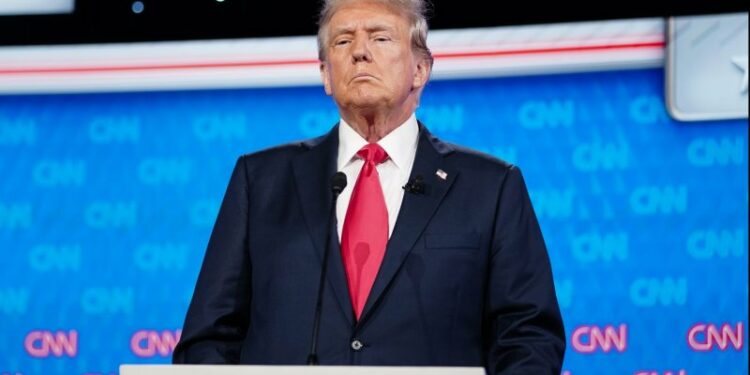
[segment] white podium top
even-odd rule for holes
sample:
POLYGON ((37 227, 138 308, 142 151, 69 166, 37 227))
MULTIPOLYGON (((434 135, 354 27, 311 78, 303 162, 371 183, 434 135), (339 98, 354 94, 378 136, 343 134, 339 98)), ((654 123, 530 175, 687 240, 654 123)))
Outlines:
POLYGON ((119 375, 245 375, 249 374, 258 375, 290 375, 294 374, 313 375, 343 375, 347 374, 366 375, 485 375, 484 369, 480 367, 405 367, 367 366, 259 366, 237 365, 121 365, 119 375))

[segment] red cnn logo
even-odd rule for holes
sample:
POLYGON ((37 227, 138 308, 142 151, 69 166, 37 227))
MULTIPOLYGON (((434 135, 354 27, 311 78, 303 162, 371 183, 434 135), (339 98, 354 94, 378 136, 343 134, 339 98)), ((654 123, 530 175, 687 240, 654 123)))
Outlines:
POLYGON ((181 334, 181 330, 172 331, 166 330, 159 332, 151 330, 141 330, 134 333, 131 339, 131 349, 134 354, 139 357, 153 357, 158 354, 163 357, 170 356, 176 345, 179 341, 181 334))
POLYGON ((37 358, 45 358, 50 356, 50 353, 57 357, 61 357, 65 355, 69 357, 75 357, 77 354, 77 344, 78 334, 76 330, 71 330, 67 332, 59 331, 56 332, 37 330, 29 332, 24 341, 24 345, 25 349, 30 356, 37 358))
POLYGON ((734 329, 729 323, 725 323, 718 327, 713 324, 704 324, 700 323, 696 324, 689 329, 687 338, 689 346, 695 351, 703 352, 713 350, 718 346, 719 350, 724 351, 728 349, 730 344, 738 351, 742 350, 744 343, 743 334, 744 330, 744 326, 743 322, 737 322, 734 329))
POLYGON ((577 352, 587 354, 600 350, 607 353, 614 349, 620 352, 624 352, 627 347, 627 324, 620 324, 617 329, 610 325, 605 326, 603 330, 600 327, 588 325, 578 327, 574 331, 571 339, 573 347, 577 352))

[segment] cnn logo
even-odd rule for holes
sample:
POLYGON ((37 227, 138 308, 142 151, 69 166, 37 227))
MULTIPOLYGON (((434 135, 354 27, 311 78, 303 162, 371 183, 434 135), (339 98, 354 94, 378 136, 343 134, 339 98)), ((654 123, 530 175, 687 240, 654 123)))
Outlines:
POLYGON ((628 328, 626 324, 621 324, 616 329, 614 326, 608 325, 603 328, 597 326, 589 325, 580 326, 574 330, 571 340, 573 347, 577 352, 586 354, 593 353, 599 350, 606 353, 615 350, 618 352, 624 352, 627 348, 627 332, 628 328))
POLYGON ((160 332, 152 330, 139 330, 132 335, 131 340, 131 349, 134 354, 139 357, 153 357, 157 355, 164 357, 170 356, 179 340, 181 335, 181 330, 172 331, 166 330, 160 332))
POLYGON ((51 355, 58 357, 67 356, 71 358, 77 356, 77 348, 78 334, 76 330, 71 330, 67 332, 59 331, 55 332, 39 330, 28 333, 24 341, 24 345, 25 349, 30 356, 37 358, 45 358, 51 355))
POLYGON ((700 323, 696 324, 689 329, 687 338, 688 344, 694 351, 704 352, 713 350, 717 348, 722 351, 727 350, 731 345, 736 350, 742 350, 744 343, 744 326, 743 322, 739 322, 733 327, 729 323, 725 323, 718 326, 714 324, 704 324, 700 323))

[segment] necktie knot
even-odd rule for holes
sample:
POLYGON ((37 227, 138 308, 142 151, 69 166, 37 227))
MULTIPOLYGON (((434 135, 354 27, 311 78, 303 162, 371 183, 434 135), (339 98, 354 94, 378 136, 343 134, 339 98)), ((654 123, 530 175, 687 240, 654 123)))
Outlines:
POLYGON ((366 164, 371 164, 377 165, 383 162, 388 158, 388 154, 386 152, 381 146, 376 143, 370 143, 360 149, 357 153, 362 159, 364 159, 366 164))

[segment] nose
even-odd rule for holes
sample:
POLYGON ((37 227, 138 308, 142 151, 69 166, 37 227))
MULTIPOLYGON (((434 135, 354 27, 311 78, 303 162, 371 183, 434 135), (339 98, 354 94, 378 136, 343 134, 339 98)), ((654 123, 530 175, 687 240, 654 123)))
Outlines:
POLYGON ((370 62, 372 59, 368 44, 368 38, 359 36, 355 38, 352 42, 352 58, 354 63, 361 62, 370 62))

